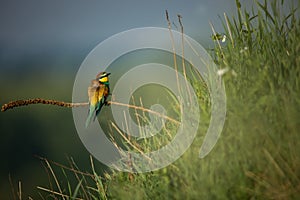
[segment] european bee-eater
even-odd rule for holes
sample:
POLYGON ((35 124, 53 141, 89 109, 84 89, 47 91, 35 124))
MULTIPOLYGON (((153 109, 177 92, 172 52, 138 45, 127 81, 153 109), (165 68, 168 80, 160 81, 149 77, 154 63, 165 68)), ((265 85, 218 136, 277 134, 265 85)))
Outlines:
POLYGON ((99 113, 103 105, 107 105, 107 99, 110 93, 109 82, 109 78, 107 77, 111 74, 106 72, 105 72, 101 72, 95 77, 97 78, 92 80, 90 85, 88 88, 89 103, 90 105, 88 117, 86 121, 86 128, 90 124, 92 117, 94 121, 96 117, 99 113))

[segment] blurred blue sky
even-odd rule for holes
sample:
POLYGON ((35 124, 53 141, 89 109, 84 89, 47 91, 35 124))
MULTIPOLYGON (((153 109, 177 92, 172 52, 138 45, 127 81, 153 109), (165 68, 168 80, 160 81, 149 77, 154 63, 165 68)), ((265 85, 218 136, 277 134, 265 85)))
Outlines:
POLYGON ((110 1, 106 0, 88 0, 90 1, 79 0, 1 0, 0 7, 0 53, 2 61, 14 60, 24 56, 53 55, 57 55, 54 57, 65 56, 69 54, 76 54, 83 50, 89 51, 100 42, 112 35, 133 28, 149 26, 167 27, 165 16, 165 9, 169 11, 171 21, 177 24, 177 14, 181 14, 183 18, 185 33, 202 43, 203 46, 208 46, 210 38, 211 32, 209 21, 213 22, 217 28, 221 25, 218 15, 222 16, 225 11, 229 16, 235 14, 235 0, 215 0, 211 1, 201 0, 180 1, 164 0, 151 0, 146 1, 134 0, 123 1, 119 0, 110 1))

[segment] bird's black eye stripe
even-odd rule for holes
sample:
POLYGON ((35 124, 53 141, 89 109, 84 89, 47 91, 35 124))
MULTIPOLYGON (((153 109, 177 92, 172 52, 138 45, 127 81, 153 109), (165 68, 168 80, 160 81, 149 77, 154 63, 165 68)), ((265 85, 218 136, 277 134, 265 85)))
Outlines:
POLYGON ((110 73, 106 73, 106 72, 99 77, 101 79, 102 78, 110 75, 110 73))

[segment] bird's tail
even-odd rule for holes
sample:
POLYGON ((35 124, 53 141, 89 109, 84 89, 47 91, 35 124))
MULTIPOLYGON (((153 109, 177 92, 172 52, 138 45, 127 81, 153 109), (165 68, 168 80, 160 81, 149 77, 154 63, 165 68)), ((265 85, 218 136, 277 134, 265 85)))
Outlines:
POLYGON ((90 125, 92 118, 94 121, 96 113, 95 112, 95 107, 91 106, 90 107, 87 119, 86 120, 85 126, 86 128, 90 125))

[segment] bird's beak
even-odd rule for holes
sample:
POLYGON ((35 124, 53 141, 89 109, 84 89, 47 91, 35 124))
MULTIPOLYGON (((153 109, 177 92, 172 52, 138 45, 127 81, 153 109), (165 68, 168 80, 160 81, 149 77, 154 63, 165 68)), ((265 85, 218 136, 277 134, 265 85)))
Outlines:
POLYGON ((106 73, 108 77, 111 73, 106 73))

